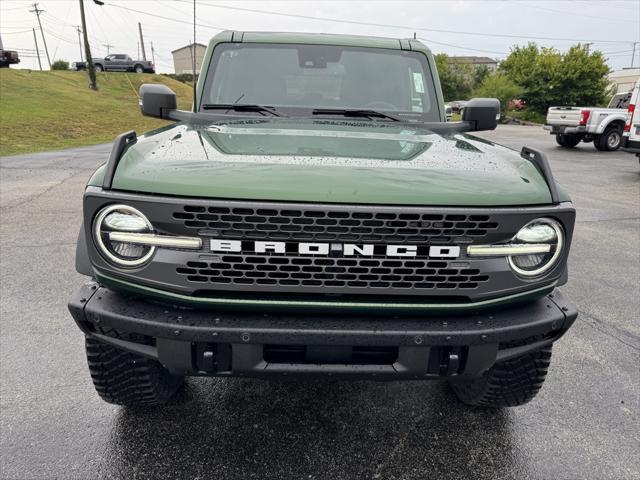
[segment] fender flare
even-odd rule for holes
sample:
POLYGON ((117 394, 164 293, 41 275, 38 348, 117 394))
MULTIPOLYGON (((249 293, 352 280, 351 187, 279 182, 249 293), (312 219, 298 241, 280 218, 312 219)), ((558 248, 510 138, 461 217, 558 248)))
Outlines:
POLYGON ((84 223, 82 223, 79 231, 76 249, 75 262, 75 267, 77 272, 83 275, 93 277, 94 273, 89 256, 84 227, 84 223))
POLYGON ((602 134, 608 128, 611 123, 618 121, 624 125, 626 118, 626 113, 622 114, 607 115, 599 124, 598 123, 595 134, 602 134))

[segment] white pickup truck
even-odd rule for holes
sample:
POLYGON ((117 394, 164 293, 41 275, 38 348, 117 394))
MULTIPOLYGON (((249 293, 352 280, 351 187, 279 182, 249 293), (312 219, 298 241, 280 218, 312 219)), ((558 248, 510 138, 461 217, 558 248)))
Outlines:
POLYGON ((595 148, 601 151, 613 151, 618 149, 621 143, 631 92, 615 94, 607 108, 593 107, 571 107, 567 106, 549 107, 544 128, 556 137, 557 143, 561 146, 570 148, 576 146, 580 141, 589 142, 593 141, 595 148))
POLYGON ((640 161, 640 79, 635 83, 628 109, 627 118, 624 129, 623 138, 622 149, 630 153, 634 153, 640 161))

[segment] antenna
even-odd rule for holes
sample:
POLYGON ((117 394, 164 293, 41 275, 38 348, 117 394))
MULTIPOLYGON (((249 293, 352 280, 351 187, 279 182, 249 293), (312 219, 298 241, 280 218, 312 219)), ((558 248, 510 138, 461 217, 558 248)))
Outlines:
POLYGON ((193 90, 193 100, 194 98, 193 111, 196 112, 197 110, 197 99, 196 76, 196 0, 193 0, 193 41, 192 50, 193 54, 192 56, 193 90))

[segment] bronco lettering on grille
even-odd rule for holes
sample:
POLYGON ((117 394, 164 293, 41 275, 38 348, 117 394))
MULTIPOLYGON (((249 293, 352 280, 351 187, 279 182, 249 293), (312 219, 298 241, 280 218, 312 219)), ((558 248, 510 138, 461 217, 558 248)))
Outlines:
POLYGON ((408 257, 427 256, 433 258, 457 258, 460 254, 460 247, 448 245, 397 245, 363 244, 321 243, 258 241, 247 241, 211 239, 210 250, 215 252, 256 253, 274 253, 278 254, 295 253, 302 255, 364 256, 383 255, 389 257, 408 257))

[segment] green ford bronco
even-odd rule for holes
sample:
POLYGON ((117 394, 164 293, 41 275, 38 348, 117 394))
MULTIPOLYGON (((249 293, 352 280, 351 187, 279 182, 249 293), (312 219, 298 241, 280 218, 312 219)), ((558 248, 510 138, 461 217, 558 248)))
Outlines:
POLYGON ((132 131, 117 137, 109 159, 90 179, 83 198, 83 223, 76 252, 76 270, 92 279, 72 297, 68 307, 85 337, 90 372, 97 392, 108 402, 130 406, 163 404, 175 398, 186 376, 237 376, 273 378, 307 378, 313 376, 383 380, 446 379, 462 402, 472 405, 496 407, 520 405, 532 399, 540 389, 549 366, 552 346, 576 320, 577 311, 556 288, 567 281, 567 262, 576 212, 564 190, 555 182, 544 153, 525 147, 519 153, 464 132, 495 129, 500 108, 496 99, 473 99, 467 104, 461 122, 446 122, 443 97, 432 53, 420 41, 333 35, 227 32, 215 36, 209 44, 196 88, 192 112, 176 110, 176 95, 163 85, 143 85, 140 90, 142 114, 176 121, 169 126, 138 136, 132 131))

